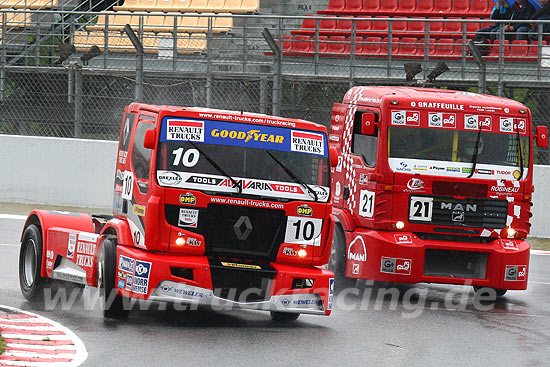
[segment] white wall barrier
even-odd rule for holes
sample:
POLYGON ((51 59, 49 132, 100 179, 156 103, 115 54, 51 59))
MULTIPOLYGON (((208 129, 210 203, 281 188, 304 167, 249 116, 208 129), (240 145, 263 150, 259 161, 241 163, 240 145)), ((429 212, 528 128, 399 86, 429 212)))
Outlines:
MULTIPOLYGON (((117 149, 117 142, 107 141, 0 135, 0 202, 11 202, 61 205, 104 208, 111 208, 112 200, 117 149)), ((535 190, 533 197, 531 236, 550 237, 550 197, 549 193, 550 177, 550 166, 535 166, 534 173, 535 190)))

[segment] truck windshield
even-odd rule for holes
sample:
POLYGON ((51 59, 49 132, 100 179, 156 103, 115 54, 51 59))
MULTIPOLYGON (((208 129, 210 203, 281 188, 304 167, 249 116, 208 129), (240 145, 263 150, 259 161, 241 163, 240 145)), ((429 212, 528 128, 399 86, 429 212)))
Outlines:
POLYGON ((329 168, 326 134, 276 127, 207 120, 199 120, 176 118, 165 118, 162 123, 157 160, 157 181, 160 186, 193 189, 227 195, 249 195, 284 199, 315 200, 326 202, 329 198, 329 168))
MULTIPOLYGON (((479 130, 464 131, 447 129, 424 128, 401 126, 390 126, 388 133, 390 166, 398 171, 431 174, 437 173, 449 175, 454 173, 466 176, 471 173, 472 161, 479 130)), ((521 166, 518 142, 518 134, 508 134, 482 131, 480 135, 475 173, 502 177, 490 177, 497 178, 517 179, 521 166)), ((523 134, 520 138, 521 144, 523 167, 528 167, 529 161, 529 138, 523 134)))

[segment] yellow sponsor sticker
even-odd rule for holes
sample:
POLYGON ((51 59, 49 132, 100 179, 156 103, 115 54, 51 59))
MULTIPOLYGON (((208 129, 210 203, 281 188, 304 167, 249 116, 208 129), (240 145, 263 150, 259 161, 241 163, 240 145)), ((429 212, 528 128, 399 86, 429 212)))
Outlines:
POLYGON ((133 213, 139 216, 145 216, 146 209, 145 206, 141 206, 141 205, 134 204, 133 207, 133 213))
POLYGON ((226 262, 221 262, 222 265, 228 267, 240 268, 247 269, 257 269, 261 270, 261 267, 257 265, 245 264, 234 263, 226 262))

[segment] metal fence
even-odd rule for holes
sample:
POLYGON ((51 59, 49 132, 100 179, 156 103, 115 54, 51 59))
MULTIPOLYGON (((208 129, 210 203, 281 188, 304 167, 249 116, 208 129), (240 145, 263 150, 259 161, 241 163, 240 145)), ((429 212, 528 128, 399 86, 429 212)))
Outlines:
MULTIPOLYGON (((206 28, 196 33, 178 31, 181 15, 162 15, 171 18, 172 33, 152 32, 146 30, 151 14, 133 13, 134 31, 145 48, 143 54, 137 50, 123 31, 109 29, 110 17, 124 13, 104 13, 104 31, 88 31, 86 27, 91 24, 97 25, 100 13, 47 11, 27 12, 31 20, 20 28, 9 22, 11 11, 1 11, 3 36, 0 53, 0 133, 102 139, 117 139, 124 105, 137 100, 154 104, 207 107, 249 111, 306 119, 329 125, 332 105, 340 100, 351 85, 406 85, 404 65, 409 62, 418 62, 423 70, 417 77, 423 82, 439 62, 445 62, 450 69, 431 83, 435 87, 477 91, 479 80, 479 69, 466 50, 466 41, 472 38, 472 28, 463 20, 449 20, 444 22, 461 22, 461 33, 456 37, 453 57, 438 57, 430 52, 431 20, 426 20, 424 39, 418 38, 414 57, 392 52, 401 46, 404 36, 392 44, 394 22, 411 22, 406 19, 384 18, 372 21, 388 22, 389 40, 387 55, 368 56, 354 53, 359 42, 366 43, 367 33, 358 38, 356 19, 351 17, 350 37, 325 42, 339 43, 344 55, 333 55, 321 49, 319 41, 323 39, 320 18, 310 17, 314 22, 313 33, 308 36, 307 54, 301 54, 284 43, 301 41, 293 32, 302 29, 303 18, 294 17, 256 16, 232 16, 230 31, 216 32, 216 16, 206 16, 206 28), (63 43, 74 44, 76 32, 103 32, 100 45, 101 53, 84 63, 81 58, 90 46, 77 48, 65 58, 60 49, 63 43), (266 28, 283 51, 279 55, 269 46, 266 28), (198 44, 189 43, 192 39, 205 41, 198 44), (183 45, 180 36, 187 37, 183 45)), ((530 59, 515 58, 503 41, 495 50, 496 57, 486 59, 488 93, 517 99, 530 107, 536 124, 546 124, 550 119, 550 70, 546 69, 544 35, 539 34, 536 42, 537 56, 530 59)), ((537 151, 535 163, 550 164, 550 159, 546 153, 537 151)))

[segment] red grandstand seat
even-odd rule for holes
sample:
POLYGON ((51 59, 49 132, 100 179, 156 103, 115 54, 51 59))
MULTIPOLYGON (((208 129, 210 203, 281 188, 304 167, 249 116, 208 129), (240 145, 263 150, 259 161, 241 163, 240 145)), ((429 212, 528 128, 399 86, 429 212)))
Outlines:
POLYGON ((408 34, 409 36, 422 37, 425 35, 425 19, 423 18, 411 18, 411 19, 408 23, 408 29, 407 27, 408 34))
POLYGON ((349 35, 352 29, 352 21, 350 20, 339 19, 337 22, 336 31, 335 29, 334 35, 349 35))
MULTIPOLYGON (((531 60, 534 59, 538 59, 539 55, 539 48, 538 41, 533 41, 535 42, 531 42, 529 46, 528 51, 527 59, 531 60)), ((547 41, 542 41, 541 46, 545 46, 547 45, 547 41)))
POLYGON ((358 17, 357 19, 356 28, 357 32, 363 32, 370 31, 372 26, 372 22, 370 18, 362 17, 358 17))
MULTIPOLYGON (((481 28, 483 28, 482 27, 479 22, 466 22, 466 27, 467 37, 472 38, 475 36, 475 32, 481 28)), ((466 19, 470 21, 477 19, 469 18, 471 19, 466 19)))
POLYGON ((318 13, 323 14, 339 14, 343 12, 346 6, 346 0, 330 0, 326 10, 319 11, 318 13))
MULTIPOLYGON (((321 53, 326 53, 328 46, 328 36, 326 36, 320 35, 317 41, 318 45, 318 51, 321 55, 321 53)), ((315 37, 312 37, 313 42, 312 47, 312 52, 315 52, 315 37)))
POLYGON ((326 56, 333 57, 340 57, 345 56, 346 46, 347 41, 345 36, 333 36, 329 38, 328 46, 326 52, 326 56))
POLYGON ((392 29, 392 34, 399 37, 405 37, 408 26, 408 22, 406 21, 402 21, 394 20, 396 21, 391 21, 392 29))
POLYGON ((283 52, 289 52, 292 50, 293 44, 293 40, 292 36, 286 35, 283 37, 282 46, 283 44, 282 50, 283 48, 283 52))
POLYGON ((372 22, 371 29, 372 31, 376 31, 380 33, 387 33, 388 29, 389 22, 387 21, 378 20, 377 18, 386 18, 384 17, 374 17, 376 18, 372 18, 372 22))
MULTIPOLYGON (((490 52, 485 58, 486 60, 490 60, 495 61, 499 59, 500 45, 499 40, 495 40, 492 45, 488 46, 490 47, 490 52)), ((503 55, 507 55, 509 52, 510 45, 508 40, 504 40, 503 51, 503 55)))
POLYGON ((309 16, 307 17, 305 17, 302 22, 302 29, 315 29, 316 20, 309 16))
MULTIPOLYGON (((430 38, 427 44, 429 57, 431 57, 435 54, 436 50, 437 43, 436 39, 430 38)), ((419 44, 419 49, 418 47, 417 55, 422 57, 424 56, 426 44, 425 43, 425 38, 421 38, 419 44)))
POLYGON ((450 38, 442 38, 438 40, 435 53, 433 54, 433 58, 444 59, 455 59, 461 57, 461 53, 459 52, 458 48, 454 39, 450 38))
POLYGON ((434 5, 434 0, 419 0, 416 6, 416 15, 421 16, 428 16, 432 14, 433 13, 434 5))
POLYGON ((505 56, 505 61, 523 61, 528 54, 529 50, 529 42, 526 40, 514 40, 511 44, 508 52, 505 56))
POLYGON ((363 6, 363 13, 366 14, 370 14, 378 12, 380 9, 380 0, 365 0, 363 6))
MULTIPOLYGON (((462 33, 462 22, 456 22, 452 21, 454 22, 444 22, 443 33, 444 33, 444 37, 461 37, 462 33)), ((450 17, 446 19, 449 20, 458 20, 463 18, 455 17, 450 17)))
POLYGON ((416 6, 416 0, 400 0, 396 14, 400 16, 413 16, 415 12, 416 6))
POLYGON ((361 53, 360 51, 359 56, 370 56, 368 57, 380 56, 381 52, 382 42, 382 38, 380 37, 367 37, 364 41, 363 47, 361 53))
POLYGON ((417 56, 418 50, 420 46, 419 39, 411 37, 405 37, 400 39, 399 43, 399 47, 397 51, 393 53, 396 57, 401 58, 416 58, 417 56))
POLYGON ((336 29, 337 23, 336 19, 320 19, 319 22, 319 27, 320 31, 332 31, 336 29))
POLYGON ((381 0, 380 3, 380 7, 378 11, 380 14, 389 15, 394 15, 398 8, 399 0, 381 0))
POLYGON ((454 16, 467 16, 469 15, 470 7, 470 1, 472 0, 453 0, 452 8, 451 13, 454 16))
POLYGON ((427 19, 432 20, 429 23, 429 29, 430 35, 433 33, 439 33, 443 32, 443 21, 435 21, 433 20, 443 19, 443 18, 436 17, 432 17, 427 19))
MULTIPOLYGON (((394 39, 392 36, 391 54, 392 56, 398 53, 399 51, 399 39, 395 37, 394 39)), ((381 53, 384 57, 388 55, 389 45, 389 40, 386 36, 383 40, 381 48, 381 53)))
MULTIPOLYGON (((363 49, 364 41, 363 37, 355 37, 355 53, 356 55, 361 54, 363 49)), ((353 37, 349 37, 346 44, 345 53, 351 55, 353 37)))
POLYGON ((490 14, 495 4, 492 0, 472 0, 472 2, 470 6, 469 14, 470 16, 481 17, 488 17, 490 14))
POLYGON ((295 36, 294 41, 292 47, 292 52, 296 54, 298 55, 296 56, 307 56, 303 54, 311 53, 312 42, 311 41, 309 36, 303 35, 299 35, 295 36))
POLYGON ((436 0, 434 3, 433 14, 445 15, 449 15, 451 13, 452 5, 452 0, 436 0))
POLYGON ((345 12, 347 13, 354 14, 362 13, 363 9, 363 0, 347 0, 346 3, 345 12))

